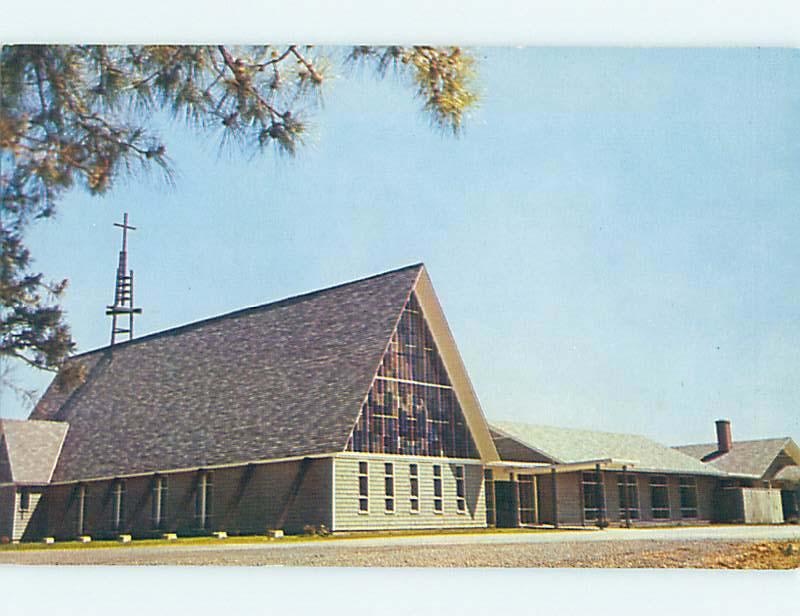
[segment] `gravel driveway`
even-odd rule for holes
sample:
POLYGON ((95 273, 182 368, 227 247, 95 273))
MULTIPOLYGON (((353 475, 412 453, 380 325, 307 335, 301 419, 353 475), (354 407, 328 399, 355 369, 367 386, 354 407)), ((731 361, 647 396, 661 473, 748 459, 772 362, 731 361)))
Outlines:
POLYGON ((800 527, 721 527, 548 532, 540 533, 509 533, 466 535, 431 535, 411 537, 387 537, 294 543, 193 545, 96 549, 18 551, 0 552, 0 563, 15 564, 170 565, 263 565, 282 566, 506 567, 697 567, 710 557, 730 553, 747 544, 767 540, 800 541, 800 527))

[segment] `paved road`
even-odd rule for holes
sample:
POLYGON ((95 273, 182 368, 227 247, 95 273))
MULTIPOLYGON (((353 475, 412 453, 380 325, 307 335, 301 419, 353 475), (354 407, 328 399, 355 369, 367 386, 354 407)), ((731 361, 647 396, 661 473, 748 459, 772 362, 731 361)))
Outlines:
POLYGON ((166 546, 0 552, 0 564, 170 564, 374 566, 631 566, 638 567, 699 565, 703 558, 735 548, 737 544, 770 540, 800 541, 800 526, 725 526, 715 527, 651 528, 562 531, 558 532, 477 534, 473 535, 433 535, 332 540, 312 542, 276 542, 251 544, 171 545, 166 546))

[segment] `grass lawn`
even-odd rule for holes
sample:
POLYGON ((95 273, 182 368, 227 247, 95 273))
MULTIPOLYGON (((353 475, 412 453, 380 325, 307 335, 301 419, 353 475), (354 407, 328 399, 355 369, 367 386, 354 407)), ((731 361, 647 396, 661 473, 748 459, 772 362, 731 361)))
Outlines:
POLYGON ((63 550, 76 550, 106 548, 119 548, 188 545, 214 545, 222 543, 233 544, 294 543, 322 541, 335 541, 379 537, 406 537, 432 535, 471 535, 558 532, 565 529, 538 528, 524 529, 519 528, 505 529, 476 529, 435 529, 412 531, 377 531, 342 533, 324 536, 302 534, 285 536, 281 538, 272 538, 261 535, 252 535, 230 536, 226 539, 219 539, 209 536, 183 537, 171 541, 160 539, 135 539, 125 544, 112 540, 99 540, 88 543, 81 543, 77 541, 61 541, 53 544, 33 543, 24 543, 0 545, 0 551, 63 550))

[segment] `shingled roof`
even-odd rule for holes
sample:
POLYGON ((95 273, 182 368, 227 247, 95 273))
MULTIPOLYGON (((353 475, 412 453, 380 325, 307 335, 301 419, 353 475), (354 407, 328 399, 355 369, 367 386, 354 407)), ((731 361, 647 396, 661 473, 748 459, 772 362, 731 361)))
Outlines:
POLYGON ((0 419, 0 472, 0 482, 5 481, 21 484, 45 484, 49 482, 53 473, 69 425, 63 422, 0 419))
POLYGON ((73 392, 63 392, 54 380, 30 418, 69 421, 70 428, 52 480, 57 482, 128 475, 165 470, 188 469, 342 451, 396 323, 424 265, 417 264, 366 279, 213 318, 76 356, 69 361, 84 364, 88 378, 73 392))
POLYGON ((773 479, 785 481, 789 482, 800 483, 800 466, 794 465, 796 466, 786 466, 776 473, 773 479))
POLYGON ((508 422, 492 422, 491 427, 496 439, 498 449, 501 453, 514 450, 499 443, 502 438, 510 438, 518 444, 529 447, 554 463, 571 464, 597 460, 610 459, 633 463, 631 468, 641 471, 711 475, 723 475, 717 468, 710 467, 691 457, 645 437, 637 435, 584 430, 508 422))
MULTIPOLYGON (((786 449, 792 450, 799 459, 800 451, 790 437, 779 438, 738 441, 732 443, 730 451, 708 461, 707 463, 728 473, 744 475, 761 478, 766 474, 777 457, 786 449)), ((699 460, 717 451, 718 447, 717 442, 691 445, 677 446, 674 449, 699 460)))

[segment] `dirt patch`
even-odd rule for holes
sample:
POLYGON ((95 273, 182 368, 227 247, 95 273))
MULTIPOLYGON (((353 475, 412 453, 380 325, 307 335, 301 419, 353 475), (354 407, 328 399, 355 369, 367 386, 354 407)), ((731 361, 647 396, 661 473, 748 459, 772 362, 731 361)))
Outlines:
POLYGON ((773 541, 738 545, 720 554, 707 557, 704 562, 705 566, 711 568, 742 569, 793 569, 800 568, 800 542, 773 541))

